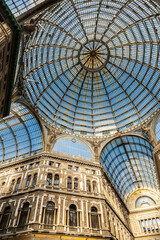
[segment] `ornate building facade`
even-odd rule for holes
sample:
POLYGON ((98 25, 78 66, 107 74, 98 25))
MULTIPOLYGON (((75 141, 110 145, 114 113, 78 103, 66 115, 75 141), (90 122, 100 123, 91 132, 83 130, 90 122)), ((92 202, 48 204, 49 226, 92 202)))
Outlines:
MULTIPOLYGON (((160 75, 159 41, 160 37, 160 6, 158 1, 142 0, 128 1, 105 0, 95 1, 72 0, 66 1, 13 1, 5 0, 9 8, 23 30, 12 99, 12 103, 9 116, 0 119, 0 239, 15 240, 23 239, 30 240, 54 239, 59 240, 146 240, 160 240, 160 194, 159 190, 160 174, 160 75)), ((0 27, 6 23, 3 17, 0 27)), ((2 42, 7 48, 6 54, 9 54, 9 48, 2 42)))

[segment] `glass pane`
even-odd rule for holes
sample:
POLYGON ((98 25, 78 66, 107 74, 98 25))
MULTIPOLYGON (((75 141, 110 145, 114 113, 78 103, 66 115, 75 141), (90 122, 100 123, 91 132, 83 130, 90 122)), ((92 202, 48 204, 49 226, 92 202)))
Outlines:
MULTIPOLYGON (((131 191, 135 190, 140 187, 148 187, 154 189, 158 189, 158 184, 155 172, 155 167, 152 154, 153 148, 149 143, 149 142, 142 138, 135 136, 126 136, 117 138, 108 143, 103 149, 101 155, 101 163, 104 167, 109 176, 116 187, 121 196, 125 198, 131 191)), ((146 198, 145 201, 149 201, 148 205, 154 202, 146 198)), ((143 204, 143 200, 141 204, 143 204)))
POLYGON ((74 157, 84 158, 88 160, 93 160, 92 154, 91 153, 88 147, 83 143, 79 140, 72 138, 68 138, 70 137, 62 139, 61 139, 56 142, 53 148, 53 151, 58 153, 62 153, 62 154, 74 157))

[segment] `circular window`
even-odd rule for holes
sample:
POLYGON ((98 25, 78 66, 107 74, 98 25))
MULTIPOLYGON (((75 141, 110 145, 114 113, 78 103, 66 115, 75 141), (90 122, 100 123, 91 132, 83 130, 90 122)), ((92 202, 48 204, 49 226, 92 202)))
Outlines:
POLYGON ((90 71, 98 71, 102 69, 106 64, 108 62, 109 56, 109 50, 106 44, 102 42, 95 40, 93 40, 88 42, 82 46, 79 52, 79 59, 82 66, 85 70, 90 71))

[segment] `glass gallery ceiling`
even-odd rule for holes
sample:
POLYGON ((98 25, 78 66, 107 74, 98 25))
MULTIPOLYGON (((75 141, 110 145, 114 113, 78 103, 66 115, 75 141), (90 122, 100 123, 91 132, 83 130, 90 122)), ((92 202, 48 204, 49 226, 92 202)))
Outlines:
POLYGON ((126 131, 131 127, 140 124, 159 108, 160 94, 160 84, 159 80, 160 72, 159 49, 159 40, 160 34, 159 23, 159 5, 151 1, 131 1, 127 0, 119 1, 63 1, 45 13, 39 22, 35 31, 30 38, 25 50, 24 58, 25 64, 24 78, 37 81, 40 83, 25 81, 26 89, 32 103, 38 110, 40 115, 52 125, 77 134, 83 134, 99 136, 108 133, 113 134, 119 131, 126 131))
MULTIPOLYGON (((160 93, 160 62, 159 53, 160 23, 159 16, 160 8, 157 3, 147 0, 123 0, 119 1, 113 0, 86 1, 64 0, 45 13, 39 21, 35 31, 30 37, 25 50, 24 59, 25 65, 24 78, 34 80, 25 82, 26 90, 33 105, 37 108, 40 115, 52 125, 73 133, 91 136, 100 136, 104 134, 113 134, 119 131, 125 131, 141 123, 159 109, 160 93)), ((144 139, 129 136, 113 140, 102 150, 101 163, 123 197, 135 188, 142 186, 157 189, 157 181, 152 156, 153 148, 144 139)), ((24 1, 5 0, 16 17, 40 3, 39 1, 24 1)), ((27 147, 31 153, 34 149, 42 150, 40 133, 32 148, 27 147)), ((21 128, 25 130, 29 112, 27 112, 27 118, 23 118, 22 124, 17 123, 17 129, 21 128)), ((21 106, 16 106, 14 114, 22 109, 22 116, 26 109, 21 106)), ((19 147, 17 154, 24 149, 19 147)), ((9 153, 8 158, 14 157, 9 153)), ((10 126, 10 135, 13 127, 10 126)), ((3 153, 4 160, 7 155, 3 153)), ((8 153, 13 148, 9 147, 8 153)), ((37 125, 36 119, 33 124, 37 125)), ((28 136, 31 135, 30 128, 28 136)))

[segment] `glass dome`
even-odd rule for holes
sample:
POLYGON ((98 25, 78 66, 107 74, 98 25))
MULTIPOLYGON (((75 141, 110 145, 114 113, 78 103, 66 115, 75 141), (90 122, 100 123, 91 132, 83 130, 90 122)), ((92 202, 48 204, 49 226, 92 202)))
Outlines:
POLYGON ((160 84, 159 80, 160 74, 159 47, 160 30, 159 27, 159 15, 160 9, 158 4, 148 0, 118 1, 88 1, 64 0, 46 12, 41 18, 37 24, 36 30, 30 37, 25 49, 24 59, 25 65, 24 78, 30 81, 25 81, 26 90, 32 103, 38 110, 40 116, 53 126, 63 129, 69 132, 91 136, 101 136, 107 134, 114 134, 119 131, 128 131, 132 127, 136 126, 146 120, 159 108, 160 94, 160 84))

